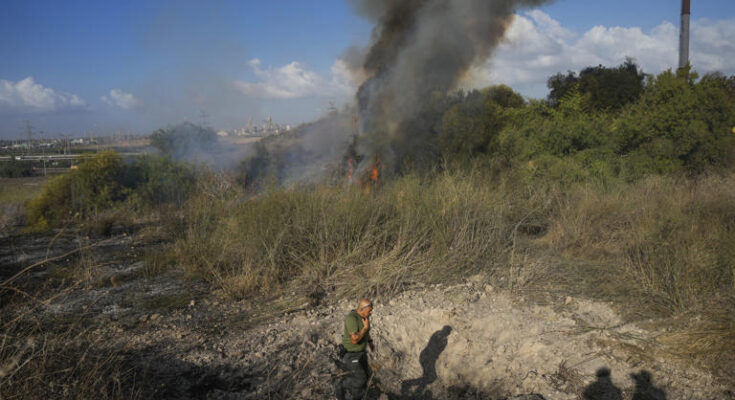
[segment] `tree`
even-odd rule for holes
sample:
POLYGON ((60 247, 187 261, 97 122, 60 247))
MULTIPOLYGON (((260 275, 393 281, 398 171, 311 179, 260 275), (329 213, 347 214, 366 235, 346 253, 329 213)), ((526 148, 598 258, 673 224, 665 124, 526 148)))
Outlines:
POLYGON ((593 110, 609 110, 613 111, 621 109, 625 105, 637 100, 643 91, 645 76, 631 59, 627 59, 624 63, 616 67, 610 68, 600 65, 596 67, 588 67, 582 70, 578 77, 571 71, 564 75, 560 73, 549 78, 546 85, 550 88, 549 99, 550 103, 555 106, 573 89, 578 90, 588 107, 593 110))
POLYGON ((687 70, 675 73, 669 70, 650 80, 640 101, 621 115, 613 134, 616 152, 621 155, 628 155, 648 170, 637 173, 674 171, 682 168, 691 173, 699 172, 711 166, 727 166, 735 163, 735 138, 731 131, 735 121, 735 100, 732 89, 732 81, 718 77, 707 77, 697 82, 697 75, 687 70))
POLYGON ((480 91, 475 90, 468 93, 462 101, 450 107, 443 115, 438 140, 439 147, 443 156, 448 159, 455 159, 468 160, 478 154, 486 154, 492 152, 497 144, 497 136, 508 120, 508 114, 505 110, 523 107, 525 103, 522 97, 507 86, 500 85, 487 88, 480 91))
POLYGON ((213 151, 217 143, 217 137, 215 132, 210 128, 206 128, 187 122, 175 126, 156 130, 151 136, 151 145, 163 153, 170 156, 176 160, 201 158, 200 154, 213 151))

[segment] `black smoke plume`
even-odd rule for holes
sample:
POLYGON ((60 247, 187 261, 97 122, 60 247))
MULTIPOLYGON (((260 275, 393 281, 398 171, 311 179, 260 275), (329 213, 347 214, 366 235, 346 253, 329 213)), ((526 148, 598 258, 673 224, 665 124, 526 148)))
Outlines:
POLYGON ((422 148, 420 142, 428 127, 420 121, 427 102, 437 93, 443 94, 454 88, 473 65, 484 62, 502 39, 517 8, 537 6, 548 0, 349 0, 357 12, 374 23, 372 43, 355 72, 367 78, 356 93, 359 116, 358 136, 353 150, 362 160, 369 160, 378 156, 394 169, 398 169, 410 153, 422 148))
POLYGON ((255 154, 240 165, 246 182, 253 184, 265 176, 273 177, 281 184, 287 185, 355 175, 355 182, 365 182, 376 166, 380 165, 380 175, 399 172, 405 168, 433 169, 438 159, 436 144, 437 125, 451 100, 449 94, 474 65, 484 63, 502 39, 518 8, 536 6, 548 0, 348 0, 358 13, 374 23, 372 42, 367 49, 352 47, 346 50, 342 60, 350 67, 356 81, 363 82, 356 93, 356 113, 343 111, 311 124, 307 124, 284 136, 264 139, 256 149, 255 154))

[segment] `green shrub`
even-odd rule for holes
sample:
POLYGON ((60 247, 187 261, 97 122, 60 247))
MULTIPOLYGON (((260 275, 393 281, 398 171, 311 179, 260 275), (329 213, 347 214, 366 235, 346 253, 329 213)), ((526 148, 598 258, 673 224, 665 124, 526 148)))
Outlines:
POLYGON ((11 157, 10 161, 4 162, 0 162, 0 177, 10 178, 14 178, 29 177, 34 175, 33 166, 33 162, 23 161, 19 161, 12 157, 11 157))
POLYGON ((159 129, 151 134, 151 145, 160 151, 176 160, 187 159, 195 159, 202 153, 211 151, 217 145, 217 138, 216 133, 212 129, 185 122, 172 127, 159 129))
POLYGON ((103 209, 109 208, 116 202, 123 200, 131 191, 124 167, 120 158, 115 152, 106 151, 97 154, 81 163, 78 168, 66 174, 50 179, 40 195, 29 202, 27 209, 27 216, 30 223, 37 228, 42 229, 66 219, 77 216, 87 216, 103 209))
POLYGON ((735 137, 732 133, 732 128, 735 124, 735 102, 727 81, 709 78, 696 82, 696 74, 683 73, 678 76, 668 70, 651 80, 639 102, 621 115, 612 134, 615 150, 620 155, 631 157, 635 164, 635 168, 628 168, 628 174, 633 176, 649 173, 665 173, 682 170, 692 173, 700 173, 713 167, 718 168, 731 166, 735 161, 735 137))
POLYGON ((445 160, 456 160, 466 162, 481 154, 487 154, 496 150, 497 144, 497 136, 508 120, 506 108, 518 108, 524 105, 523 98, 506 86, 495 86, 478 91, 471 91, 459 102, 451 107, 443 113, 438 138, 438 146, 445 160))
POLYGON ((582 94, 585 104, 593 110, 617 110, 638 99, 643 91, 645 75, 632 60, 629 59, 618 67, 610 68, 601 65, 582 69, 578 77, 574 72, 568 72, 566 75, 559 73, 549 78, 547 84, 550 90, 549 99, 551 104, 556 105, 571 92, 578 91, 582 94))
POLYGON ((183 163, 174 162, 166 156, 143 156, 136 159, 134 164, 129 167, 135 180, 135 187, 132 198, 133 203, 141 207, 153 207, 165 204, 182 205, 194 188, 196 180, 196 175, 193 168, 183 163))
POLYGON ((82 219, 97 215, 101 212, 119 205, 126 200, 130 200, 131 204, 139 208, 153 207, 165 204, 182 204, 193 189, 196 177, 192 169, 182 164, 176 163, 165 157, 144 156, 131 163, 124 163, 116 152, 106 151, 97 154, 81 163, 77 168, 65 174, 50 179, 39 196, 31 200, 27 207, 28 222, 36 229, 45 229, 70 219, 82 219))

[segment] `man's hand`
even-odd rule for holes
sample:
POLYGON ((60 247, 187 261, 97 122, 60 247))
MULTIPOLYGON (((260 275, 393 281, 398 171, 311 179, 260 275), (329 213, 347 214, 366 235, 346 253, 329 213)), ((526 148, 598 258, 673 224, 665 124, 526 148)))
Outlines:
POLYGON ((370 326, 369 317, 364 317, 363 319, 362 317, 363 326, 363 330, 366 331, 368 330, 370 326))

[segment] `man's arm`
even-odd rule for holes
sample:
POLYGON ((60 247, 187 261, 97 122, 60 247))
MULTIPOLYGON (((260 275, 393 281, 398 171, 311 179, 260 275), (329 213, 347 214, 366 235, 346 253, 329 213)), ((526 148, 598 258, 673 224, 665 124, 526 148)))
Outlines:
POLYGON ((367 333, 369 329, 369 319, 367 318, 363 318, 363 327, 360 331, 356 332, 350 333, 350 339, 352 344, 358 344, 363 338, 367 333))

